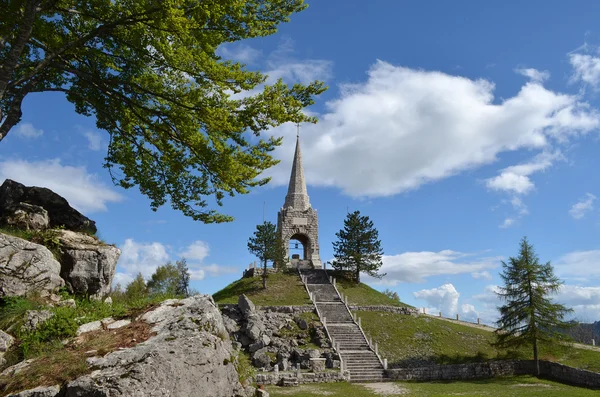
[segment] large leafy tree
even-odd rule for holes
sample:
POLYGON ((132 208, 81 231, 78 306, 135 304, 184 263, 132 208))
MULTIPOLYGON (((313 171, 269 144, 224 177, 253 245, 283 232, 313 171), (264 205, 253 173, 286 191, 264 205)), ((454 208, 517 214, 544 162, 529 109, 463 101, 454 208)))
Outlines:
POLYGON ((301 113, 326 87, 320 82, 289 87, 280 81, 256 90, 267 79, 261 72, 248 70, 242 64, 222 59, 216 52, 221 45, 245 39, 273 34, 279 24, 307 6, 301 0, 2 0, 0 6, 0 142, 21 119, 23 99, 30 94, 50 91, 63 92, 79 114, 95 116, 98 128, 108 131, 110 141, 104 165, 109 171, 114 183, 124 188, 139 186, 141 192, 149 197, 154 210, 169 201, 172 207, 195 219, 208 223, 230 221, 231 217, 208 208, 207 197, 213 197, 219 206, 225 196, 248 193, 249 188, 267 183, 269 178, 259 178, 261 172, 277 163, 269 153, 281 142, 281 138, 260 139, 260 131, 287 122, 317 121, 301 113), (252 95, 233 96, 239 92, 259 92, 252 95))
POLYGON ((250 252, 256 256, 263 263, 263 288, 267 289, 267 262, 272 261, 278 268, 285 259, 284 258, 285 252, 277 233, 276 227, 272 222, 266 221, 261 224, 257 225, 253 236, 249 238, 247 246, 250 252))
POLYGON ((163 294, 171 296, 172 295, 187 296, 188 292, 190 276, 185 259, 182 259, 174 265, 170 262, 158 267, 152 275, 147 284, 147 287, 150 294, 157 295, 163 294))
POLYGON ((499 287, 497 294, 505 304, 499 307, 500 315, 498 322, 497 339, 496 346, 507 347, 532 346, 537 375, 540 375, 538 352, 538 343, 542 341, 549 342, 561 338, 560 330, 569 326, 563 320, 564 316, 573 310, 552 301, 551 296, 559 291, 562 282, 553 274, 553 268, 549 262, 542 264, 529 241, 525 237, 521 240, 519 256, 515 257, 510 257, 508 263, 502 262, 503 271, 500 275, 504 282, 504 286, 499 287))
POLYGON ((378 271, 383 264, 382 259, 383 252, 377 230, 369 217, 360 215, 360 211, 356 211, 352 213, 349 213, 344 221, 344 228, 339 231, 336 235, 338 240, 333 242, 334 254, 334 260, 332 263, 332 267, 337 270, 342 270, 354 272, 356 283, 360 284, 360 273, 363 272, 373 277, 382 278, 386 274, 379 274, 378 271))

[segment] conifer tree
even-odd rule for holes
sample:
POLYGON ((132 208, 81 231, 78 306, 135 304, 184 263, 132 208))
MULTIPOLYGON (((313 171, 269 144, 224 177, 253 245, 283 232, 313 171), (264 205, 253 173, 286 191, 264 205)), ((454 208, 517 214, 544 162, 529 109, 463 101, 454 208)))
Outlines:
POLYGON ((568 324, 563 321, 564 316, 573 310, 560 304, 552 302, 551 295, 557 293, 563 283, 553 274, 553 268, 550 263, 540 264, 533 247, 525 237, 521 241, 519 254, 516 258, 510 257, 508 263, 502 262, 503 271, 500 275, 504 282, 504 286, 500 287, 497 295, 505 304, 499 307, 500 315, 498 322, 497 339, 496 346, 505 348, 531 345, 533 349, 533 355, 536 367, 536 374, 540 375, 538 351, 538 342, 549 342, 562 338, 558 330, 566 328, 568 324))
POLYGON ((344 228, 337 233, 338 240, 333 243, 334 253, 335 260, 332 263, 332 267, 337 270, 345 270, 353 272, 355 276, 356 283, 360 284, 360 273, 363 272, 373 277, 380 278, 386 275, 377 273, 383 263, 382 258, 383 253, 377 230, 368 216, 361 216, 359 210, 355 212, 348 214, 344 222, 344 228))
POLYGON ((267 261, 275 261, 277 254, 277 245, 278 239, 275 225, 268 220, 257 226, 253 236, 248 240, 248 247, 249 251, 258 257, 263 264, 263 288, 267 289, 267 261))

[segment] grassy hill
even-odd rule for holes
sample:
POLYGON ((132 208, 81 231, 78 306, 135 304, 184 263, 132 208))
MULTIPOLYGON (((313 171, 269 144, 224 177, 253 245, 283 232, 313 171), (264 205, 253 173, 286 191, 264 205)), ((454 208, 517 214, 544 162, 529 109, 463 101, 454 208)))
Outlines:
MULTIPOLYGON (((513 358, 518 359, 532 359, 531 349, 523 348, 515 351, 501 350, 491 346, 496 337, 493 332, 426 316, 409 316, 390 313, 357 311, 365 333, 378 343, 379 350, 392 366, 418 365, 432 363, 447 364, 513 358)), ((575 348, 570 346, 541 344, 540 349, 540 359, 558 362, 570 366, 600 372, 600 352, 575 348)))
MULTIPOLYGON (((299 276, 295 273, 278 273, 269 275, 267 282, 267 290, 262 289, 262 277, 243 278, 232 283, 212 296, 217 303, 237 303, 239 295, 245 294, 257 305, 261 306, 278 305, 312 305, 299 276)), ((375 305, 408 306, 400 301, 392 299, 387 296, 363 283, 357 284, 352 281, 341 278, 336 278, 336 284, 339 291, 348 297, 349 305, 375 305)))

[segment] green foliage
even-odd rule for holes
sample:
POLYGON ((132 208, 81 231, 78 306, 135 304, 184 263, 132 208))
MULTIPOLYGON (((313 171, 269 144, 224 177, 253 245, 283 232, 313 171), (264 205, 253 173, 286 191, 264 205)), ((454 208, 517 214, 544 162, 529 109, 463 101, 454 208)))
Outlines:
POLYGON ((35 330, 28 332, 20 333, 20 348, 25 359, 39 354, 49 349, 55 349, 57 344, 64 338, 75 336, 77 330, 80 325, 77 320, 77 311, 67 307, 58 307, 51 310, 55 315, 40 325, 35 330))
POLYGON ((250 298, 255 305, 263 306, 284 305, 312 305, 307 293, 297 273, 291 274, 278 272, 269 276, 269 290, 262 289, 261 279, 258 277, 243 278, 235 281, 213 295, 215 302, 220 303, 237 303, 239 295, 244 294, 250 298))
POLYGON ((176 295, 179 277, 179 272, 176 266, 175 266, 169 262, 163 266, 159 266, 153 274, 147 284, 148 291, 151 295, 162 294, 169 294, 176 295))
POLYGON ((235 368, 239 376, 239 380, 242 385, 247 385, 249 381, 253 379, 256 373, 256 370, 252 364, 249 354, 243 351, 238 351, 234 357, 231 358, 234 363, 235 368))
POLYGON ((302 109, 315 103, 313 98, 327 89, 322 82, 288 86, 280 80, 271 85, 264 85, 267 76, 258 71, 250 71, 242 64, 221 58, 216 52, 221 46, 241 40, 274 34, 279 24, 288 21, 291 15, 306 8, 302 0, 228 0, 175 2, 147 0, 81 1, 74 4, 59 1, 31 2, 9 0, 3 2, 0 17, 0 36, 4 50, 0 51, 0 141, 21 120, 23 99, 30 93, 50 91, 63 92, 79 114, 95 117, 97 127, 106 131, 110 139, 104 166, 109 170, 114 183, 126 189, 138 185, 141 192, 149 197, 153 211, 168 202, 185 215, 206 223, 232 221, 231 217, 208 208, 207 196, 211 196, 219 206, 226 195, 247 194, 252 187, 264 185, 270 178, 260 178, 262 172, 278 163, 270 154, 281 142, 280 138, 261 139, 260 132, 287 122, 316 122, 316 118, 305 115, 302 109), (233 96, 244 91, 255 95, 233 96))
POLYGON ((267 261, 280 262, 284 259, 281 253, 282 246, 281 241, 277 235, 276 227, 272 222, 266 221, 261 224, 257 225, 253 236, 249 238, 247 245, 249 252, 255 255, 263 264, 263 268, 264 272, 262 277, 263 281, 263 288, 266 289, 267 269, 267 261))
POLYGON ((11 329, 15 330, 20 329, 24 321, 26 312, 29 310, 36 310, 40 308, 41 304, 35 300, 22 297, 5 297, 0 300, 0 329, 5 331, 11 329))
MULTIPOLYGON (((132 282, 128 284, 125 290, 123 298, 127 301, 132 302, 144 299, 148 296, 148 289, 145 282, 144 278, 140 272, 132 282)), ((117 300, 120 297, 116 297, 117 300)))
MULTIPOLYGON (((570 325, 563 321, 564 316, 573 310, 559 304, 553 303, 550 296, 557 293, 563 283, 553 274, 553 268, 550 263, 540 264, 533 247, 525 237, 521 240, 519 256, 515 258, 510 257, 508 263, 502 261, 503 271, 500 275, 504 282, 497 294, 505 304, 499 307, 500 315, 498 322, 497 345, 503 347, 517 347, 527 345, 533 346, 534 361, 538 362, 538 341, 547 342, 565 337, 558 331, 570 325)), ((539 365, 537 369, 539 375, 539 365)))
POLYGON ((399 295, 398 295, 396 291, 388 290, 390 289, 386 289, 381 293, 390 299, 396 301, 400 301, 399 295))
POLYGON ((349 213, 344 221, 344 228, 336 233, 338 240, 333 242, 334 254, 335 258, 331 265, 336 270, 348 270, 354 272, 356 284, 360 283, 360 273, 363 272, 373 277, 382 278, 386 274, 379 274, 378 271, 383 264, 382 259, 383 251, 381 247, 381 243, 378 237, 378 232, 373 223, 368 216, 361 216, 359 210, 352 213, 349 213))

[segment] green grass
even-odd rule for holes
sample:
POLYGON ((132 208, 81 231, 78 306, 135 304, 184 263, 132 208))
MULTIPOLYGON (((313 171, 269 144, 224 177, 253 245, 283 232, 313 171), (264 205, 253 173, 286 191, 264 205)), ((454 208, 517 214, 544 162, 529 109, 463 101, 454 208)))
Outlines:
POLYGON ((348 296, 348 301, 349 305, 382 305, 404 307, 413 307, 398 300, 393 299, 376 290, 365 284, 361 283, 357 285, 354 281, 343 278, 336 278, 336 286, 340 293, 348 296))
POLYGON ((260 306, 299 305, 310 305, 312 304, 300 279, 297 274, 283 273, 276 273, 268 275, 267 282, 267 290, 262 289, 262 277, 243 278, 232 283, 227 286, 213 295, 214 300, 218 303, 227 304, 237 304, 239 295, 244 294, 249 297, 254 304, 260 306))
MULTIPOLYGON (((447 364, 511 358, 518 359, 531 359, 532 355, 530 347, 517 350, 501 350, 491 346, 495 339, 495 334, 492 332, 425 316, 410 316, 391 313, 358 311, 364 332, 378 343, 382 356, 388 359, 389 364, 395 366, 438 364, 447 364)), ((558 344, 540 344, 540 359, 558 362, 565 365, 600 372, 600 352, 580 349, 558 344)))
MULTIPOLYGON (((396 392, 384 396, 413 396, 426 397, 459 395, 464 396, 511 397, 532 396, 555 397, 585 397, 598 396, 598 391, 575 387, 559 383, 527 376, 510 377, 467 381, 441 382, 403 382, 387 383, 387 387, 395 387, 396 392)), ((272 397, 308 397, 318 395, 334 396, 371 397, 381 395, 376 393, 366 385, 342 382, 338 383, 308 384, 293 388, 287 388, 267 385, 266 389, 272 397)))

